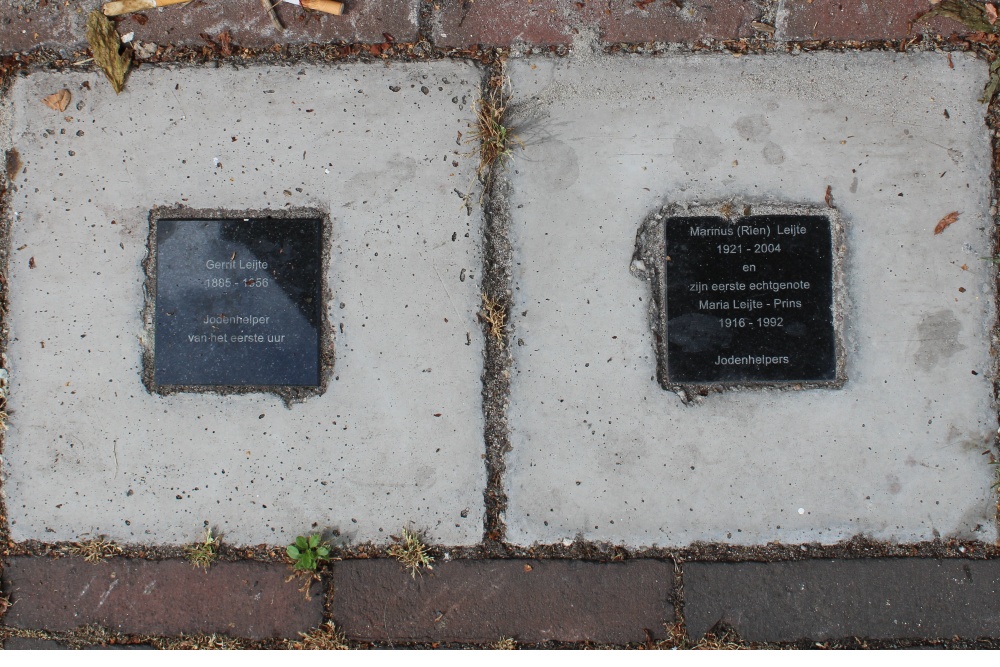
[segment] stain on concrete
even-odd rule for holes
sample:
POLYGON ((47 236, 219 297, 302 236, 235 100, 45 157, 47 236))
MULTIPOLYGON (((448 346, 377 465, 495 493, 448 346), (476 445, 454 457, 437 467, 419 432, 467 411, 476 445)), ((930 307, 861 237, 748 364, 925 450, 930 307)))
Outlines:
POLYGON ((741 137, 749 141, 762 141, 770 134, 771 128, 765 116, 761 115, 752 115, 739 118, 734 126, 741 137))
POLYGON ((716 163, 722 155, 722 142, 710 127, 704 126, 691 127, 691 126, 681 128, 674 142, 674 155, 678 161, 687 167, 699 170, 705 169, 716 163))
POLYGON ((776 165, 783 163, 785 160, 785 154, 782 148, 774 142, 769 142, 763 147, 762 154, 764 158, 769 164, 776 165))
POLYGON ((887 474, 886 479, 888 486, 889 492, 893 495, 899 494, 902 489, 902 485, 899 479, 896 475, 892 474, 887 474))
POLYGON ((541 179, 547 189, 558 191, 566 190, 578 180, 580 172, 578 156, 574 148, 561 141, 555 140, 547 140, 536 147, 536 158, 545 164, 547 168, 542 172, 541 179))
POLYGON ((918 368, 926 372, 934 368, 940 363, 965 349, 965 345, 959 342, 958 338, 962 330, 962 324, 952 311, 945 309, 924 315, 917 327, 917 339, 919 343, 919 348, 914 356, 914 360, 918 368))
POLYGON ((13 181, 16 175, 22 169, 22 164, 19 153, 16 148, 12 148, 6 153, 5 164, 5 169, 8 181, 13 181))

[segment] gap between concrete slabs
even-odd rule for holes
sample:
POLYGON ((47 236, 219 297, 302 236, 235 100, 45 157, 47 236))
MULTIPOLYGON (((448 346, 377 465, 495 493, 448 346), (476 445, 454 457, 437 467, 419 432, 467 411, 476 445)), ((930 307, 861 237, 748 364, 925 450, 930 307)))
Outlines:
POLYGON ((994 233, 989 213, 991 148, 980 96, 987 66, 970 55, 933 53, 903 54, 884 52, 741 58, 679 55, 654 59, 590 54, 567 59, 527 58, 510 62, 516 128, 527 147, 511 167, 511 237, 515 253, 511 331, 513 356, 510 417, 512 452, 507 456, 508 540, 519 545, 579 540, 671 548, 701 541, 740 545, 807 542, 830 544, 861 534, 880 540, 910 542, 945 537, 990 541, 995 537, 992 471, 982 453, 993 445, 997 428, 990 347, 995 323, 993 267, 979 258, 991 255, 994 233), (668 203, 740 200, 823 205, 827 185, 845 224, 847 383, 839 390, 749 391, 710 396, 690 407, 657 385, 649 316, 650 288, 628 273, 636 231, 649 213, 668 203), (961 222, 935 237, 936 221, 952 210, 961 210, 961 222))
POLYGON ((478 68, 454 61, 424 64, 256 67, 233 71, 198 68, 150 68, 132 72, 128 93, 116 99, 96 73, 33 73, 14 82, 12 141, 24 164, 9 197, 14 253, 9 263, 10 308, 11 423, 4 450, 5 493, 13 539, 70 540, 89 533, 128 543, 180 544, 194 541, 206 521, 231 544, 284 544, 307 530, 338 529, 344 541, 384 543, 404 525, 428 529, 431 542, 462 545, 479 542, 483 527, 482 339, 478 331, 481 213, 467 212, 458 193, 474 182, 475 162, 456 138, 468 129, 480 76, 478 68), (337 365, 327 393, 286 408, 276 396, 150 395, 141 385, 142 283, 149 210, 177 205, 207 209, 280 209, 298 206, 328 211, 332 222, 328 315, 334 330, 337 365), (42 107, 39 98, 64 86, 72 91, 74 106, 62 115, 42 107))

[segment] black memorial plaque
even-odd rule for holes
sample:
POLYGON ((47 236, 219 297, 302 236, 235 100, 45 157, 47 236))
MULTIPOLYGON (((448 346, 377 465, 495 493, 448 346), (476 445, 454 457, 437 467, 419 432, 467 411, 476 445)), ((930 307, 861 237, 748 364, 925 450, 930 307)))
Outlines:
POLYGON ((221 386, 318 386, 320 382, 322 223, 320 219, 259 219, 159 220, 156 226, 156 267, 154 367, 155 382, 160 385, 221 386))
POLYGON ((833 265, 831 219, 821 215, 760 215, 730 221, 720 217, 673 217, 666 220, 666 307, 667 375, 670 382, 685 383, 765 382, 823 382, 836 380, 836 347, 833 314, 833 265))

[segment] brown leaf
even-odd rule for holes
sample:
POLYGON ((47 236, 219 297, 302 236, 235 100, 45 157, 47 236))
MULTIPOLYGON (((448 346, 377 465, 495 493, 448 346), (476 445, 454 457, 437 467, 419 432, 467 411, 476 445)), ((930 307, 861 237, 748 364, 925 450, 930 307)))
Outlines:
POLYGON ((95 10, 88 15, 86 34, 95 62, 101 67, 116 93, 120 93, 123 89, 125 80, 131 63, 131 49, 124 47, 113 23, 99 10, 95 10))
POLYGON ((957 221, 960 214, 956 210, 943 217, 937 224, 934 230, 934 235, 940 234, 949 226, 957 221))
POLYGON ((227 31, 223 31, 218 35, 218 39, 221 50, 221 54, 225 57, 228 57, 232 55, 231 40, 231 34, 227 31))
POLYGON ((988 22, 992 25, 996 23, 998 16, 997 8, 992 4, 986 3, 984 7, 988 22))
POLYGON ((35 258, 33 256, 29 258, 29 264, 28 262, 29 269, 34 269, 36 266, 35 258))
POLYGON ((828 207, 833 208, 832 197, 832 188, 829 184, 826 189, 825 196, 825 202, 828 207))
POLYGON ((70 92, 67 88, 42 98, 42 102, 51 109, 62 112, 68 107, 72 97, 70 92))

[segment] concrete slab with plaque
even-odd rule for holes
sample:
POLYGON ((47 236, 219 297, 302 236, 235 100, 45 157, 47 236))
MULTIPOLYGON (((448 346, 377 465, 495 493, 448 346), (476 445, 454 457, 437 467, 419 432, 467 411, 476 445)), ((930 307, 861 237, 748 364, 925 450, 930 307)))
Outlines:
POLYGON ((126 544, 182 545, 200 538, 206 521, 231 545, 287 544, 307 531, 338 529, 353 542, 388 543, 404 524, 428 529, 427 540, 446 545, 477 544, 483 536, 484 488, 483 338, 476 313, 481 308, 482 207, 463 208, 456 193, 475 181, 477 164, 456 141, 456 132, 467 129, 483 72, 471 62, 437 61, 425 63, 357 63, 135 70, 129 76, 129 105, 112 98, 91 72, 31 73, 0 93, 0 158, 13 148, 25 166, 4 247, 18 255, 0 253, 10 335, 4 352, 10 363, 9 430, 5 432, 0 473, 13 539, 78 540, 84 531, 126 544), (63 87, 73 91, 72 116, 52 115, 38 100, 63 87), (159 109, 159 113, 135 116, 135 109, 159 109))
POLYGON ((738 58, 523 58, 509 63, 513 109, 522 110, 527 157, 510 167, 512 260, 510 450, 504 461, 506 539, 521 546, 588 540, 639 546, 682 546, 701 541, 743 544, 838 542, 860 534, 887 541, 996 538, 995 471, 984 462, 998 431, 994 394, 995 266, 981 258, 993 255, 995 227, 990 211, 990 136, 979 99, 988 74, 984 64, 965 56, 884 52, 738 58), (934 226, 951 211, 961 212, 958 222, 936 235, 934 226))
POLYGON ((156 267, 154 360, 155 383, 159 385, 264 386, 317 386, 320 382, 321 301, 322 283, 322 219, 259 218, 255 219, 159 220, 156 227, 156 267))

